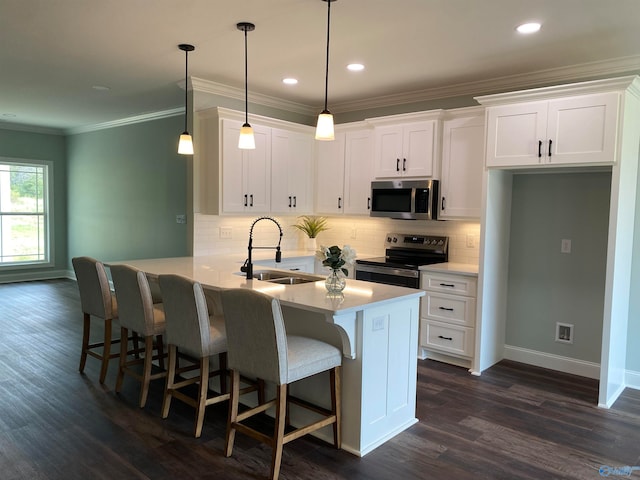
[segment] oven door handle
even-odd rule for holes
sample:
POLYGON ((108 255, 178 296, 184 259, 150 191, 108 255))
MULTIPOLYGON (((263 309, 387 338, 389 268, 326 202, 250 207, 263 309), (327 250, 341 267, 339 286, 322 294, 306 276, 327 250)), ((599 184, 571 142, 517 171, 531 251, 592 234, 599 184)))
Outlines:
POLYGON ((356 272, 360 271, 363 272, 375 273, 387 275, 414 278, 418 278, 421 273, 417 270, 403 269, 399 269, 387 267, 382 267, 369 265, 365 265, 356 263, 356 272))

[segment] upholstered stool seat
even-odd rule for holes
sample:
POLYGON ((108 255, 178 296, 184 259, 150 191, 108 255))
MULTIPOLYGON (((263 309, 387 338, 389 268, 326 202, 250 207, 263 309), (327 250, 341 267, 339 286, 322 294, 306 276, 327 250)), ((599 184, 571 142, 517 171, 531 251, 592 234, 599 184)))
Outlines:
POLYGON ((135 341, 133 350, 128 350, 128 341, 121 340, 119 369, 115 388, 116 392, 120 392, 125 374, 141 382, 141 388, 139 402, 141 408, 145 406, 149 389, 150 381, 165 377, 163 341, 162 337, 165 332, 165 319, 164 304, 155 302, 149 282, 145 273, 135 268, 125 265, 113 265, 110 269, 116 293, 120 300, 119 321, 121 328, 121 339, 127 339, 129 335, 129 330, 136 333, 144 339, 144 347, 140 349, 135 341), (158 360, 160 372, 152 374, 153 360, 158 360), (135 367, 140 364, 143 366, 141 375, 135 367), (143 352, 143 357, 138 356, 143 352), (128 358, 133 354, 134 358, 128 358))
POLYGON ((221 292, 222 303, 227 329, 228 364, 232 371, 231 382, 231 397, 224 456, 231 457, 236 431, 240 431, 267 444, 272 447, 271 478, 275 480, 279 475, 283 445, 301 436, 329 425, 333 426, 334 447, 341 448, 340 426, 341 422, 340 379, 342 356, 339 348, 318 340, 286 334, 283 317, 279 301, 262 293, 247 289, 231 289, 221 292), (331 408, 327 409, 291 396, 288 391, 288 385, 294 382, 329 370, 331 399, 331 408), (258 406, 239 413, 239 384, 240 372, 276 384, 276 398, 267 402, 260 401, 258 406), (321 414, 322 418, 310 424, 284 433, 288 420, 288 406, 289 402, 321 414), (268 436, 242 422, 248 418, 265 411, 275 406, 275 425, 273 435, 268 436))

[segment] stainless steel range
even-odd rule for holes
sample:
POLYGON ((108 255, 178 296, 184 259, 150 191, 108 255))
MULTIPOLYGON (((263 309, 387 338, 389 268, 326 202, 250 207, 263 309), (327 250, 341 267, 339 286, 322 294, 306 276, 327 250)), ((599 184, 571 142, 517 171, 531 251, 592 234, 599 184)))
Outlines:
POLYGON ((420 279, 419 266, 424 265, 447 262, 449 237, 443 236, 421 235, 390 233, 386 235, 385 246, 385 256, 374 258, 356 260, 355 275, 356 279, 392 285, 419 288, 420 279))

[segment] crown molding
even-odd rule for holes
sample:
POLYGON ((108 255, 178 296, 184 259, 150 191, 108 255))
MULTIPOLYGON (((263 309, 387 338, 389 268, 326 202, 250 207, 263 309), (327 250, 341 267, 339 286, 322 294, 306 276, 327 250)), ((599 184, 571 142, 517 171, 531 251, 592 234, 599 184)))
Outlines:
MULTIPOLYGON (((261 105, 304 115, 315 115, 319 108, 294 102, 271 96, 249 92, 248 97, 250 102, 261 105)), ((203 79, 195 77, 190 77, 191 86, 194 92, 217 95, 225 97, 245 101, 245 92, 244 88, 238 88, 203 79)), ((198 105, 194 106, 196 111, 200 109, 198 105)), ((182 85, 184 89, 184 81, 182 85)))
POLYGON ((389 95, 348 102, 334 103, 331 110, 335 113, 345 113, 360 110, 398 105, 466 95, 478 95, 508 90, 517 90, 570 81, 572 82, 606 76, 635 73, 640 74, 640 55, 635 55, 582 64, 543 70, 534 72, 498 77, 486 80, 463 83, 447 86, 389 95))
POLYGON ((33 133, 56 135, 63 135, 66 133, 64 129, 55 128, 51 127, 44 127, 32 125, 15 123, 0 121, 0 129, 5 130, 17 131, 21 131, 33 133))
POLYGON ((134 124, 176 116, 185 114, 185 107, 179 107, 177 108, 143 114, 116 120, 106 122, 97 124, 71 128, 66 130, 65 133, 69 135, 84 133, 134 124))

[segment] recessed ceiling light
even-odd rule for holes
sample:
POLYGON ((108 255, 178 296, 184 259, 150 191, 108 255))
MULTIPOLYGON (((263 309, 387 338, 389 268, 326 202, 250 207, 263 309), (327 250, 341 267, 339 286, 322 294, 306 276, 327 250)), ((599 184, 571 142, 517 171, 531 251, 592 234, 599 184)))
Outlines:
POLYGON ((351 71, 361 71, 365 68, 363 64, 357 63, 354 63, 347 65, 347 69, 351 71))
POLYGON ((4 117, 9 118, 13 118, 17 117, 17 115, 12 113, 5 113, 1 115, 4 117))
POLYGON ((536 22, 532 22, 528 23, 525 23, 520 25, 515 29, 520 33, 525 34, 529 34, 534 33, 539 31, 541 27, 541 24, 536 22))
POLYGON ((294 85, 298 83, 298 81, 297 79, 288 77, 289 78, 285 78, 281 81, 285 84, 290 85, 294 85))
POLYGON ((100 85, 95 85, 91 88, 97 91, 106 91, 110 90, 110 88, 106 86, 100 85))

